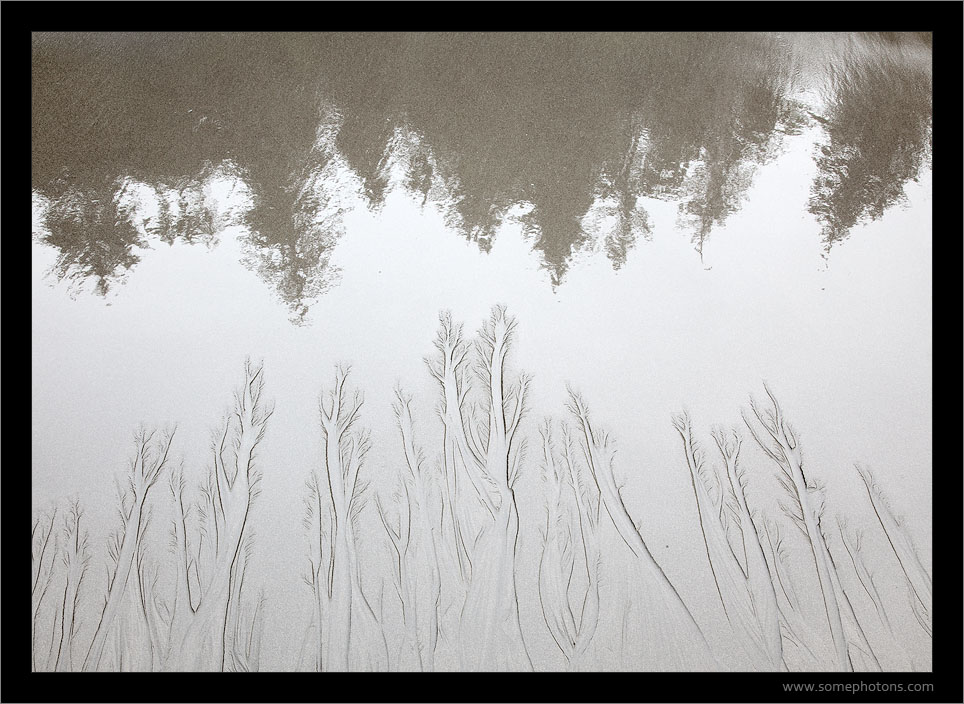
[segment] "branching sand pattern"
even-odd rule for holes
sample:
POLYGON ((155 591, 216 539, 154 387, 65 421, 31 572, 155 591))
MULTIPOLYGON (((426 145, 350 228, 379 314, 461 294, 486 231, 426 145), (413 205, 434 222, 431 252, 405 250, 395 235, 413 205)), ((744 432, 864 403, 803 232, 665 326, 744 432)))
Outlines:
MULTIPOLYGON (((598 426, 583 395, 570 388, 565 421, 543 420, 529 438, 524 430, 531 379, 507 368, 518 323, 498 305, 471 340, 449 313, 442 313, 428 370, 436 382, 441 446, 427 449, 417 411, 424 402, 396 387, 393 400, 397 461, 391 468, 368 468, 365 460, 373 441, 364 426, 364 399, 347 366, 337 366, 331 385, 321 391, 315 429, 325 453, 304 484, 304 524, 309 537, 303 580, 312 594, 310 617, 291 641, 301 643, 297 668, 318 671, 397 670, 527 671, 539 668, 530 651, 531 621, 524 629, 519 603, 537 600, 542 623, 570 671, 615 669, 626 655, 597 640, 604 621, 620 624, 622 651, 631 618, 647 613, 645 637, 666 653, 674 670, 715 670, 723 659, 704 635, 708 627, 727 632, 745 669, 770 670, 882 670, 881 649, 900 650, 907 670, 921 662, 894 625, 900 609, 909 610, 927 640, 932 632, 931 579, 906 529, 868 468, 856 465, 868 498, 864 505, 840 507, 804 465, 802 440, 769 385, 766 404, 752 399, 742 414, 747 431, 771 465, 751 468, 742 429, 713 427, 711 459, 685 411, 671 419, 680 439, 712 581, 707 594, 720 603, 726 624, 701 624, 653 554, 616 480, 616 440, 598 426), (545 520, 533 541, 539 546, 537 593, 521 591, 518 478, 540 475, 545 520), (389 593, 373 594, 358 557, 366 547, 357 523, 365 511, 374 511, 391 559, 378 577, 389 593), (640 577, 631 587, 629 604, 609 598, 602 568, 627 548, 640 577), (867 561, 864 547, 873 534, 891 549, 894 564, 867 561), (883 569, 906 586, 907 603, 880 589, 883 569), (778 513, 758 502, 774 477, 782 488, 778 513), (391 474, 390 495, 372 488, 373 471, 391 474), (387 625, 396 599, 401 629, 387 625)), ((213 434, 206 480, 189 495, 183 469, 170 458, 177 429, 136 431, 126 480, 118 483, 118 526, 102 552, 88 540, 85 510, 76 499, 35 517, 32 529, 32 661, 34 670, 258 671, 267 595, 247 566, 258 545, 248 514, 260 491, 259 451, 275 406, 267 397, 264 366, 246 361, 232 407, 213 434), (98 614, 87 635, 82 628, 85 606, 98 614), (167 532, 166 552, 145 536, 167 532), (162 509, 169 522, 153 520, 162 509)), ((637 659, 631 667, 646 670, 651 664, 637 659)))

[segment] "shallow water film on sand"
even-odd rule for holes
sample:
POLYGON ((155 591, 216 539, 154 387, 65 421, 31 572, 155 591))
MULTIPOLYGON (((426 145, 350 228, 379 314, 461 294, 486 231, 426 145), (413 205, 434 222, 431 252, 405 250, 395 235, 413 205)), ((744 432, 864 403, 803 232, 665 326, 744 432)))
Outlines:
POLYGON ((32 59, 32 666, 36 671, 674 671, 930 671, 931 667, 931 39, 929 34, 130 34, 36 33, 32 59))

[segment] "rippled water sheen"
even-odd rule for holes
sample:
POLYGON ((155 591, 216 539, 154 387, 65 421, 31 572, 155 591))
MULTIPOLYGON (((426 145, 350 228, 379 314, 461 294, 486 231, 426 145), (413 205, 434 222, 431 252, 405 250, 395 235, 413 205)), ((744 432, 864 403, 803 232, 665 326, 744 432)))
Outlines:
MULTIPOLYGON (((130 433, 140 424, 180 423, 173 450, 193 498, 211 462, 210 430, 228 409, 247 354, 264 361, 265 392, 276 404, 258 456, 264 477, 251 526, 250 560, 266 594, 263 669, 311 668, 308 586, 299 582, 311 549, 304 542, 305 483, 327 462, 317 400, 343 362, 365 399, 358 425, 371 430, 364 481, 389 504, 405 459, 392 406, 411 393, 417 438, 442 490, 450 433, 438 384, 422 360, 440 352, 433 344, 443 309, 484 347, 500 322, 491 306, 505 303, 517 324, 508 359, 507 394, 522 370, 532 374, 518 438, 509 444, 518 472, 517 609, 528 658, 536 670, 575 667, 545 615, 540 568, 552 526, 542 420, 552 416, 552 455, 563 457, 562 418, 580 428, 570 384, 617 447, 613 491, 706 636, 714 664, 662 647, 680 627, 669 602, 634 601, 636 549, 616 517, 605 538, 598 634, 580 667, 606 669, 773 668, 760 652, 736 649, 696 490, 671 414, 689 410, 700 459, 723 468, 710 430, 717 424, 740 428, 750 478, 747 499, 785 538, 789 577, 810 596, 826 586, 808 559, 774 465, 747 430, 749 393, 763 399, 766 378, 801 439, 814 501, 823 505, 831 557, 848 559, 842 537, 861 532, 872 559, 894 561, 853 463, 871 466, 927 566, 930 561, 931 50, 929 34, 47 34, 33 37, 33 467, 35 508, 76 495, 86 507, 96 561, 114 526, 113 479, 131 458, 130 433)), ((854 600, 849 638, 859 622, 876 651, 851 657, 858 669, 929 669, 930 647, 898 567, 882 567, 875 601, 855 561, 839 588, 854 600), (892 621, 877 616, 880 602, 898 604, 892 621)), ((371 501, 358 519, 360 589, 397 648, 408 628, 392 585, 390 527, 371 501)), ((791 669, 839 669, 840 655, 818 609, 806 628, 785 617, 783 643, 791 669)), ((509 606, 472 591, 480 620, 463 634, 463 646, 490 627, 483 615, 509 606)), ((709 500, 737 513, 722 472, 708 479, 709 500)), ((164 550, 169 507, 159 499, 152 539, 164 550)), ((92 616, 77 636, 76 668, 95 635, 92 616)), ((86 609, 99 610, 101 585, 86 582, 86 609)), ((130 644, 151 642, 147 623, 131 627, 130 644)), ((399 646, 398 667, 417 668, 417 653, 399 646)), ((525 659, 514 636, 503 634, 515 666, 525 659)), ((161 667, 143 654, 120 669, 161 667)), ((492 399, 469 395, 484 418, 492 399)), ((439 670, 469 665, 439 656, 439 670)), ((478 553, 496 565, 497 546, 478 553)), ((54 647, 41 638, 44 663, 54 647)))
POLYGON ((930 149, 930 76, 928 44, 917 38, 732 35, 343 35, 201 35, 90 35, 34 37, 34 190, 49 203, 40 240, 58 249, 57 276, 93 280, 102 294, 138 262, 152 241, 213 242, 219 231, 217 205, 203 187, 214 174, 243 182, 252 197, 242 216, 252 265, 299 317, 333 279, 329 257, 343 231, 342 214, 353 207, 378 211, 392 187, 442 211, 450 228, 488 252, 507 218, 518 219, 552 286, 561 285, 576 253, 601 248, 618 270, 641 239, 675 234, 654 232, 648 210, 651 199, 673 203, 678 212, 676 227, 688 235, 700 257, 710 236, 741 208, 759 170, 786 149, 807 143, 817 167, 807 208, 819 224, 819 239, 827 253, 860 223, 878 217, 903 197, 904 184, 917 178, 930 149), (135 185, 148 187, 156 212, 150 219, 122 197, 135 185), (352 196, 340 193, 347 176, 352 196))

